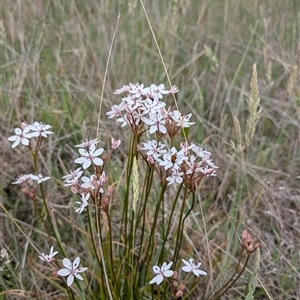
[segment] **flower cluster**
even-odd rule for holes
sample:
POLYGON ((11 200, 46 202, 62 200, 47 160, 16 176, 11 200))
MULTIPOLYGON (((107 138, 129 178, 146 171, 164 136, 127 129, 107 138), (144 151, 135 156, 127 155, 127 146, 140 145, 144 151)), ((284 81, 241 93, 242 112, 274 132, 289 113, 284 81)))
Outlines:
POLYGON ((124 126, 129 125, 134 134, 141 135, 147 130, 150 134, 155 133, 157 138, 140 144, 137 149, 150 166, 154 166, 162 181, 166 181, 169 184, 180 184, 184 183, 191 191, 195 191, 201 179, 205 176, 215 176, 215 171, 218 167, 212 162, 211 154, 212 153, 194 144, 182 143, 179 150, 174 147, 170 149, 161 141, 163 136, 167 135, 173 140, 181 128, 187 128, 194 124, 190 119, 193 114, 183 115, 177 110, 172 111, 170 107, 166 110, 166 103, 162 101, 164 96, 179 91, 175 86, 168 91, 163 84, 157 85, 152 84, 150 87, 146 87, 142 84, 129 84, 115 91, 115 94, 126 94, 119 105, 113 105, 111 111, 106 113, 110 119, 116 116, 118 122, 124 126))
POLYGON ((9 137, 8 140, 12 142, 13 142, 12 147, 13 148, 14 148, 20 144, 20 143, 26 146, 30 146, 30 144, 29 140, 34 137, 42 137, 47 138, 48 135, 53 133, 54 132, 48 130, 52 127, 52 126, 38 122, 35 122, 31 124, 28 124, 24 122, 21 124, 21 128, 15 128, 15 135, 9 137))
MULTIPOLYGON (((78 267, 80 263, 80 257, 76 257, 73 263, 67 258, 64 258, 62 262, 63 262, 63 266, 66 267, 58 270, 57 273, 58 275, 64 277, 68 276, 67 279, 67 286, 71 286, 74 281, 74 277, 79 278, 77 279, 83 280, 83 278, 79 273, 86 271, 88 269, 87 267, 83 267, 79 268, 78 267)), ((53 259, 54 257, 58 252, 59 251, 53 251, 53 246, 52 246, 49 254, 45 254, 43 253, 38 257, 42 260, 52 264, 55 264, 53 259)))
POLYGON ((115 94, 125 94, 120 104, 112 106, 111 110, 105 114, 110 118, 117 118, 117 122, 121 123, 121 127, 129 125, 134 134, 140 135, 147 129, 144 129, 144 124, 148 128, 150 134, 155 133, 160 136, 167 134, 172 138, 176 135, 180 128, 188 127, 194 123, 189 121, 192 114, 184 116, 177 110, 173 111, 169 108, 165 109, 166 103, 161 100, 166 95, 173 94, 179 91, 175 86, 168 91, 163 84, 157 85, 153 84, 149 87, 146 87, 142 84, 134 84, 130 83, 115 91, 115 94))
POLYGON ((41 173, 37 175, 31 174, 26 174, 19 176, 17 180, 14 182, 11 183, 16 184, 22 184, 29 183, 29 185, 32 185, 34 180, 35 181, 39 184, 50 179, 52 177, 48 176, 43 176, 41 173))
POLYGON ((174 146, 170 150, 166 150, 166 145, 161 142, 157 142, 156 140, 151 140, 145 143, 141 143, 139 149, 142 155, 149 165, 153 165, 159 174, 163 174, 165 180, 170 184, 175 183, 179 184, 183 183, 193 191, 194 191, 201 179, 205 176, 215 176, 215 171, 218 167, 212 162, 211 154, 212 153, 194 144, 182 143, 178 151, 174 146), (142 149, 146 152, 141 152, 142 149))
MULTIPOLYGON (((27 124, 26 122, 21 123, 21 128, 15 128, 15 135, 9 137, 8 140, 13 142, 12 147, 13 148, 17 147, 20 143, 27 147, 36 155, 40 148, 41 144, 43 138, 47 138, 53 132, 49 130, 52 126, 39 122, 35 122, 31 124, 27 124), (33 138, 37 138, 36 142, 36 146, 33 152, 32 147, 29 140, 33 138)), ((34 191, 29 189, 35 181, 38 185, 52 177, 42 175, 41 173, 36 175, 32 174, 27 174, 19 176, 18 179, 12 184, 23 184, 26 188, 22 190, 23 193, 28 195, 31 199, 35 199, 35 195, 34 191)))
POLYGON ((111 149, 104 162, 104 160, 99 156, 104 152, 104 149, 96 146, 100 141, 96 139, 87 139, 74 147, 78 148, 78 152, 82 155, 78 158, 76 158, 74 162, 83 166, 77 169, 62 177, 64 181, 64 186, 68 186, 74 194, 78 194, 81 198, 79 202, 75 202, 80 205, 74 212, 82 213, 83 209, 88 206, 88 201, 90 197, 93 199, 94 203, 100 199, 100 194, 104 194, 104 186, 108 179, 103 169, 105 162, 114 150, 117 149, 121 142, 120 140, 112 139, 111 144, 111 149), (93 167, 92 175, 87 176, 83 176, 85 170, 89 168, 89 167, 93 167))
MULTIPOLYGON (((164 262, 161 267, 157 266, 158 265, 153 266, 153 271, 156 275, 155 276, 149 283, 150 284, 155 284, 160 285, 163 281, 165 279, 173 276, 173 284, 171 285, 171 289, 176 298, 180 298, 183 296, 183 292, 185 289, 185 283, 187 279, 187 276, 183 283, 178 284, 177 277, 177 272, 170 269, 172 267, 173 263, 173 262, 168 263, 164 262)), ((195 264, 193 259, 191 258, 187 261, 184 259, 182 259, 184 266, 180 269, 184 272, 191 274, 193 273, 194 275, 198 277, 201 275, 206 275, 208 274, 204 271, 200 270, 201 264, 202 263, 195 264)))

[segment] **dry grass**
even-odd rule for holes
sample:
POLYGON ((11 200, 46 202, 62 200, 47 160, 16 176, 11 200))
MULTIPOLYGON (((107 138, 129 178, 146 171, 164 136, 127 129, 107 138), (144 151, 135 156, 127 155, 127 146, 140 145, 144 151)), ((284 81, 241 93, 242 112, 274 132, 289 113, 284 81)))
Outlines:
MULTIPOLYGON (((205 235, 198 205, 192 219, 186 228, 184 252, 202 252, 203 261, 207 261, 208 250, 215 265, 211 275, 217 288, 229 275, 224 270, 230 266, 226 257, 235 258, 241 228, 250 228, 261 243, 261 263, 255 299, 299 299, 300 272, 299 251, 300 237, 299 140, 300 104, 300 7, 298 1, 198 1, 194 0, 168 1, 146 1, 146 8, 150 17, 173 84, 179 86, 178 105, 184 113, 192 112, 197 125, 188 132, 188 137, 212 151, 216 164, 220 167, 216 180, 207 180, 200 190, 210 248, 206 249, 205 235), (229 144, 236 140, 233 122, 233 115, 239 120, 241 132, 246 132, 247 100, 250 94, 250 80, 253 63, 256 63, 260 96, 261 116, 247 153, 244 168, 229 144)), ((96 133, 97 113, 106 62, 114 28, 119 11, 121 16, 104 92, 104 100, 100 130, 103 142, 116 133, 125 141, 127 133, 120 131, 114 122, 105 118, 104 114, 117 100, 112 91, 128 82, 167 83, 166 76, 140 4, 135 2, 99 0, 83 1, 2 0, 0 19, 0 80, 1 202, 27 231, 38 237, 41 233, 34 229, 35 217, 32 213, 32 206, 11 183, 19 174, 31 172, 32 163, 22 150, 12 151, 7 138, 21 121, 42 121, 53 125, 56 133, 44 148, 43 168, 58 179, 70 168, 74 154, 70 146, 79 142, 82 136, 93 137, 96 133)), ((35 260, 25 240, 1 210, 0 248, 8 248, 15 265, 23 267, 35 260)), ((67 191, 54 184, 48 191, 52 201, 58 205, 68 205, 67 191)), ((38 290, 39 286, 29 282, 38 275, 35 264, 23 282, 24 290, 38 290)), ((230 293, 227 299, 239 299, 247 281, 247 276, 230 293)), ((11 278, 4 274, 0 281, 0 292, 10 286, 11 278)), ((120 169, 114 171, 115 180, 120 176, 120 169)))

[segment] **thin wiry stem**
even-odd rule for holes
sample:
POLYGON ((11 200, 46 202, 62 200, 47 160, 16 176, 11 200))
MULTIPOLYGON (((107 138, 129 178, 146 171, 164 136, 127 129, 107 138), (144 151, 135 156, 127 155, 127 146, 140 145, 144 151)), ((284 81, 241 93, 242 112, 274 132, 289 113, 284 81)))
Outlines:
MULTIPOLYGON (((140 2, 142 6, 147 21, 152 35, 154 41, 162 63, 170 88, 172 87, 172 85, 169 74, 161 52, 152 26, 146 10, 142 0, 140 0, 140 2)), ((177 110, 179 110, 178 104, 175 96, 174 93, 172 93, 173 99, 177 110)), ((185 141, 187 141, 186 135, 184 130, 182 130, 185 141)))
POLYGON ((117 21, 110 46, 108 57, 104 74, 104 78, 101 93, 99 107, 98 117, 97 128, 96 136, 99 140, 99 131, 101 115, 101 112, 103 100, 104 88, 105 86, 108 69, 110 59, 112 51, 113 44, 115 39, 115 37, 117 30, 120 18, 120 14, 119 12, 117 21))
MULTIPOLYGON (((199 191, 198 193, 198 200, 200 205, 201 217, 203 222, 203 226, 205 237, 207 247, 208 259, 210 270, 209 274, 210 278, 209 282, 213 282, 213 268, 210 253, 210 249, 208 237, 207 231, 206 224, 204 217, 203 209, 201 199, 199 191)), ((208 285, 212 287, 212 293, 213 291, 213 287, 212 285, 208 285)))

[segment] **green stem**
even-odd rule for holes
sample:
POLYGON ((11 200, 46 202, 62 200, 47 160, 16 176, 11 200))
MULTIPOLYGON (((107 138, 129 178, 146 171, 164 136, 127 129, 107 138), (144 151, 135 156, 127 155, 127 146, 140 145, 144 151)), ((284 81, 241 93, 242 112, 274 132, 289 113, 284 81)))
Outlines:
POLYGON ((173 205, 169 219, 167 227, 166 234, 165 238, 163 240, 163 244, 161 249, 161 253, 160 253, 158 262, 161 263, 162 261, 163 256, 164 252, 165 245, 167 240, 168 240, 168 237, 171 225, 173 220, 172 218, 175 211, 175 209, 177 202, 179 198, 179 195, 182 189, 183 185, 184 184, 181 184, 177 192, 173 205))
POLYGON ((193 192, 193 200, 192 205, 185 217, 183 217, 185 206, 188 195, 188 188, 186 187, 184 192, 184 196, 181 210, 180 214, 178 230, 177 229, 177 234, 175 247, 173 259, 174 264, 176 264, 182 240, 183 232, 184 222, 187 216, 188 216, 192 209, 193 208, 195 199, 194 200, 195 195, 193 192))
MULTIPOLYGON (((98 254, 96 245, 93 234, 91 215, 89 205, 87 209, 88 215, 88 224, 89 230, 91 237, 94 254, 95 255, 100 269, 104 268, 103 267, 98 254)), ((99 235, 101 236, 100 226, 97 221, 96 224, 96 229, 99 235)), ((100 285, 100 286, 102 290, 105 294, 106 297, 105 288, 105 287, 100 285)), ((103 277, 103 272, 101 272, 102 276, 102 280, 101 282, 102 284, 104 280, 103 277)), ((97 213, 97 211, 94 212, 97 213)), ((108 285, 108 282, 107 283, 108 285)))
MULTIPOLYGON (((48 222, 45 221, 42 215, 41 214, 42 220, 42 221, 44 224, 46 230, 49 237, 50 238, 51 234, 50 236, 49 224, 51 229, 54 234, 56 240, 58 244, 59 248, 66 258, 67 256, 67 255, 61 243, 60 236, 53 224, 50 214, 47 202, 44 191, 42 183, 41 184, 40 182, 39 187, 41 194, 41 196, 43 200, 44 208, 45 208, 48 221, 48 222)), ((35 170, 36 173, 39 173, 38 169, 37 156, 37 152, 31 150, 31 152, 33 159, 35 170)))
POLYGON ((116 277, 113 261, 113 250, 112 235, 113 231, 112 230, 111 221, 109 213, 106 213, 107 219, 108 217, 109 234, 109 240, 110 248, 109 253, 111 269, 113 277, 113 279, 115 283, 115 285, 119 299, 121 299, 120 291, 119 288, 118 283, 116 277))
MULTIPOLYGON (((157 204, 156 207, 153 224, 152 223, 151 230, 151 231, 147 248, 145 255, 146 265, 146 267, 149 266, 152 256, 154 248, 154 236, 158 218, 159 213, 161 204, 166 188, 167 183, 162 183, 159 199, 157 204), (148 255, 148 254, 150 250, 150 255, 148 255)), ((145 283, 146 275, 143 282, 144 285, 145 283)))
MULTIPOLYGON (((152 168, 148 167, 145 180, 143 195, 145 195, 141 198, 143 199, 143 205, 136 221, 135 228, 135 233, 137 230, 138 226, 140 223, 142 217, 141 234, 139 245, 140 245, 139 250, 138 257, 137 259, 139 264, 141 263, 141 259, 143 252, 144 248, 143 246, 144 242, 145 230, 146 217, 147 213, 146 208, 149 197, 153 179, 154 169, 155 168, 152 168)), ((137 290, 138 285, 137 281, 141 279, 137 277, 138 272, 135 269, 134 276, 134 285, 137 290)), ((146 271, 144 275, 144 281, 146 276, 146 275, 146 271)), ((142 267, 143 266, 138 266, 138 268, 142 267)), ((146 269, 143 265, 144 270, 146 269)), ((145 256, 144 261, 146 258, 145 256)))

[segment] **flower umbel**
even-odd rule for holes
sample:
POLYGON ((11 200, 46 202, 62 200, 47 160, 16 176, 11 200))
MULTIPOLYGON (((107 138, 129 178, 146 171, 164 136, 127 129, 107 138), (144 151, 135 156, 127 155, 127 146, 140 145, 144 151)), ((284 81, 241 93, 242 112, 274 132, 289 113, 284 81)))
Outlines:
POLYGON ((157 266, 153 266, 153 271, 156 275, 157 274, 149 283, 150 284, 156 283, 157 285, 161 284, 164 279, 164 277, 171 277, 174 273, 174 271, 168 269, 172 268, 171 267, 173 263, 174 262, 170 262, 168 265, 165 261, 162 265, 162 267, 157 266))
POLYGON ((71 286, 74 280, 74 276, 79 279, 82 280, 83 280, 83 278, 79 273, 86 271, 88 269, 87 267, 83 267, 79 268, 78 267, 80 263, 80 257, 76 257, 73 263, 67 258, 64 258, 63 260, 63 264, 65 268, 58 270, 58 275, 63 276, 68 276, 67 281, 67 285, 70 286, 71 286))

